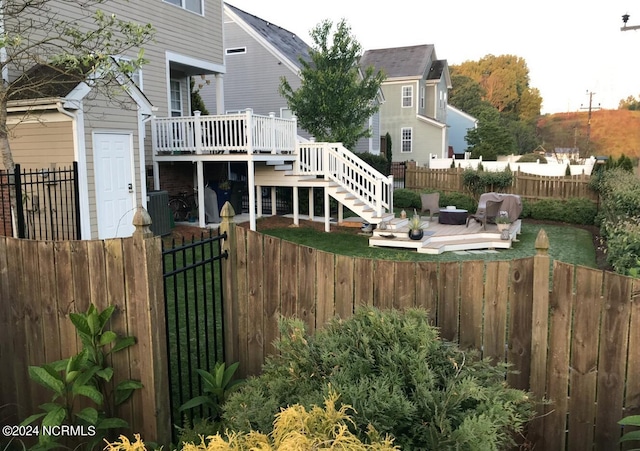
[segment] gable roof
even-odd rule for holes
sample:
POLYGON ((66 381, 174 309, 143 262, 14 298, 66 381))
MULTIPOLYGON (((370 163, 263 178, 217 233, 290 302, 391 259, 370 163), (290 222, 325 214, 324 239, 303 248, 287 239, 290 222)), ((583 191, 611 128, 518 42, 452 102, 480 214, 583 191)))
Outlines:
POLYGON ((371 66, 377 71, 383 70, 388 78, 407 77, 422 77, 425 73, 430 62, 435 56, 433 44, 426 45, 368 50, 364 53, 360 61, 361 67, 365 68, 371 66))
POLYGON ((308 62, 311 61, 309 53, 309 46, 301 39, 293 33, 285 29, 244 11, 228 3, 224 3, 225 7, 229 9, 273 47, 298 67, 300 68, 299 57, 308 62))

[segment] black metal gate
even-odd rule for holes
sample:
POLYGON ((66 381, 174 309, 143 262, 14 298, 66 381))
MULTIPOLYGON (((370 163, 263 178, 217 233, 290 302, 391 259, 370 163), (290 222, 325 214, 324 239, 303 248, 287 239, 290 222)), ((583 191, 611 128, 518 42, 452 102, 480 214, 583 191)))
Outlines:
MULTIPOLYGON (((210 234, 194 237, 189 241, 182 239, 179 243, 174 240, 169 245, 163 244, 163 265, 166 317, 171 413, 172 424, 182 427, 182 418, 184 413, 179 411, 180 406, 193 397, 203 395, 201 381, 196 369, 211 371, 217 362, 224 362, 223 321, 222 260, 228 258, 227 251, 222 252, 222 242, 227 234, 217 235, 210 234)), ((201 410, 199 417, 207 416, 201 410)))
POLYGON ((79 203, 78 165, 75 161, 72 167, 66 168, 54 168, 34 170, 21 170, 20 164, 16 164, 14 172, 0 171, 0 234, 21 238, 47 240, 77 240, 81 239, 79 203), (12 212, 11 201, 15 197, 15 211, 12 212))
POLYGON ((391 173, 393 176, 394 188, 405 188, 406 162, 391 162, 391 173))

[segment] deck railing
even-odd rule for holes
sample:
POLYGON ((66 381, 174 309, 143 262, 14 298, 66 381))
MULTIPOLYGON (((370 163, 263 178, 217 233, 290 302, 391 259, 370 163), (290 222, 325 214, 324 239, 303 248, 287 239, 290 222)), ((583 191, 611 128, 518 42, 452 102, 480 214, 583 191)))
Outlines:
POLYGON ((373 208, 377 216, 381 216, 386 211, 392 211, 393 205, 393 178, 385 176, 373 168, 353 153, 345 148, 339 143, 307 143, 298 145, 298 166, 297 170, 300 175, 320 175, 337 183, 365 204, 373 208))
POLYGON ((297 123, 295 119, 276 118, 273 113, 268 116, 255 115, 250 110, 245 113, 228 115, 212 115, 202 116, 198 112, 193 116, 158 118, 152 118, 152 137, 153 149, 156 155, 165 155, 191 153, 199 154, 210 153, 214 154, 243 153, 267 153, 276 154, 291 153, 295 152, 297 123))

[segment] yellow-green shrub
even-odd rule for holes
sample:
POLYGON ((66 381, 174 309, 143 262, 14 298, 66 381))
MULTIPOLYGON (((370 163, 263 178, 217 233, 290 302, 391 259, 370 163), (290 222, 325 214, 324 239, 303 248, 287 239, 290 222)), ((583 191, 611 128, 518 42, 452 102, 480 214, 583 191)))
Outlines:
MULTIPOLYGON (((322 449, 326 450, 377 451, 398 450, 389 438, 382 439, 373 427, 369 427, 369 444, 364 443, 349 431, 349 425, 352 421, 348 413, 351 407, 344 404, 336 410, 337 394, 331 393, 325 401, 325 409, 316 406, 307 411, 302 405, 295 405, 281 411, 276 417, 273 431, 268 435, 252 431, 248 433, 227 432, 224 438, 219 434, 205 438, 201 437, 201 443, 183 443, 182 451, 244 451, 252 450, 261 451, 322 449)), ((147 450, 137 434, 133 443, 121 435, 120 441, 108 444, 107 451, 143 451, 147 450)))

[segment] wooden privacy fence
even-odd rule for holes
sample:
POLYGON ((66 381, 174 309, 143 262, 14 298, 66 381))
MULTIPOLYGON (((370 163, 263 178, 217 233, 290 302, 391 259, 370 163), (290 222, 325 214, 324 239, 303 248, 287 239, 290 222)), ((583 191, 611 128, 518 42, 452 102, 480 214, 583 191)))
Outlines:
POLYGON ((3 424, 16 425, 32 414, 40 412, 39 405, 51 401, 52 393, 31 381, 28 375, 28 366, 49 363, 74 355, 82 348, 68 315, 74 312, 85 312, 92 302, 100 311, 110 305, 117 306, 109 328, 119 334, 135 336, 137 343, 127 350, 113 355, 114 379, 135 379, 143 382, 144 388, 135 392, 131 399, 121 406, 118 416, 128 421, 132 431, 140 433, 145 440, 169 444, 171 432, 168 405, 167 361, 160 240, 151 236, 147 222, 136 213, 134 220, 137 230, 131 238, 96 241, 35 241, 0 237, 0 361, 4 363, 0 373, 0 419, 3 424))
MULTIPOLYGON (((512 194, 516 194, 528 199, 535 200, 552 198, 559 199, 567 199, 577 197, 598 201, 598 195, 589 188, 590 176, 584 174, 560 177, 531 175, 514 170, 512 186, 507 191, 512 194)), ((463 177, 464 169, 460 168, 437 169, 419 168, 412 166, 407 166, 405 178, 405 188, 412 189, 435 189, 447 192, 466 192, 463 183, 463 177)))
POLYGON ((616 422, 626 415, 640 413, 640 309, 635 301, 639 290, 638 281, 621 275, 555 262, 551 268, 546 236, 543 232, 536 242, 538 253, 535 257, 510 261, 424 262, 396 262, 335 255, 247 230, 226 222, 222 227, 230 235, 225 245, 230 253, 229 266, 224 270, 227 361, 239 361, 244 374, 258 374, 265 357, 274 351, 273 341, 278 338, 278 317, 296 316, 305 322, 310 332, 320 328, 333 316, 349 317, 359 305, 383 308, 425 307, 444 338, 458 342, 462 347, 480 349, 482 356, 509 363, 519 372, 506 375, 511 386, 532 391, 538 399, 549 398, 552 404, 539 407, 539 418, 530 424, 528 437, 536 449, 617 450, 621 431, 616 422))

